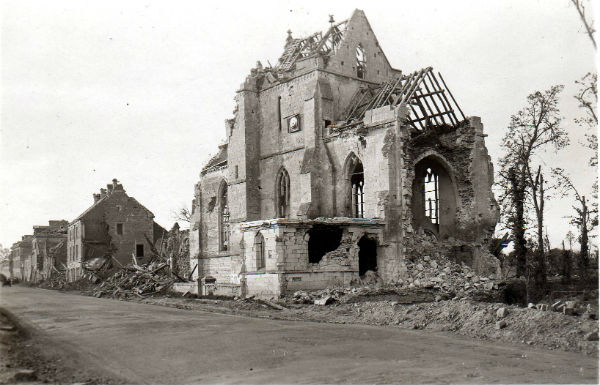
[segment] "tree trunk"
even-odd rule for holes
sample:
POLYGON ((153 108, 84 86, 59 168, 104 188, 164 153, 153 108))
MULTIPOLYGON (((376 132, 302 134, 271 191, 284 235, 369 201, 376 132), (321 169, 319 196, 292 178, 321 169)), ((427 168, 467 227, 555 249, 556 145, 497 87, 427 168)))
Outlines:
POLYGON ((525 235, 525 225, 524 214, 525 210, 524 206, 525 200, 525 184, 523 180, 523 172, 519 177, 514 168, 510 170, 511 195, 514 202, 514 211, 512 219, 511 217, 512 227, 512 235, 514 244, 516 271, 517 277, 524 277, 526 272, 526 257, 527 253, 525 235))
POLYGON ((582 280, 588 280, 589 256, 589 244, 588 242, 589 240, 587 224, 588 216, 588 209, 585 196, 582 196, 582 207, 581 224, 580 247, 579 264, 580 276, 582 280))

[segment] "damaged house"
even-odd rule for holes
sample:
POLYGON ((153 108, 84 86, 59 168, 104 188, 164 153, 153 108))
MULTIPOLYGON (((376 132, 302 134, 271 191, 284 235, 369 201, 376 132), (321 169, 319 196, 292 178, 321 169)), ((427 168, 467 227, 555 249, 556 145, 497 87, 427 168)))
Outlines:
POLYGON ((21 241, 15 242, 11 247, 11 252, 9 257, 12 262, 12 276, 23 281, 29 281, 32 273, 31 257, 32 251, 32 235, 23 235, 21 241))
POLYGON ((32 267, 31 280, 35 282, 48 278, 54 269, 64 270, 67 261, 66 248, 68 221, 64 220, 50 220, 48 226, 33 226, 32 249, 31 265, 32 267))
POLYGON ((83 273, 83 262, 98 257, 111 256, 116 263, 125 265, 135 260, 141 263, 146 262, 150 257, 150 242, 154 245, 163 235, 166 231, 154 221, 154 214, 135 199, 129 196, 117 179, 113 179, 112 183, 107 185, 106 189, 102 188, 99 193, 93 194, 94 204, 69 224, 67 236, 67 278, 69 282, 79 279, 83 273))
POLYGON ((348 20, 336 22, 331 18, 329 30, 295 39, 289 31, 283 53, 276 66, 264 67, 259 62, 237 91, 234 118, 225 122, 226 141, 202 170, 195 188, 190 234, 190 258, 202 290, 209 286, 221 294, 275 296, 301 289, 320 289, 328 286, 347 285, 369 271, 375 272, 387 283, 406 277, 406 258, 419 258, 423 253, 422 243, 444 244, 444 251, 479 270, 494 269, 496 264, 487 254, 485 246, 498 220, 498 208, 491 190, 493 171, 480 118, 464 116, 441 75, 429 67, 408 74, 391 67, 363 12, 357 9, 348 20))

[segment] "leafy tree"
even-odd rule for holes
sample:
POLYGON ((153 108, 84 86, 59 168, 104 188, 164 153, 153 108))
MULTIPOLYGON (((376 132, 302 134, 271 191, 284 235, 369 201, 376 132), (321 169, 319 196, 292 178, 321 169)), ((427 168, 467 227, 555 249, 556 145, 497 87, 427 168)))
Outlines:
POLYGON ((505 186, 504 195, 507 204, 503 205, 503 209, 509 218, 517 252, 517 266, 524 264, 528 301, 542 294, 546 281, 546 273, 544 251, 544 238, 543 227, 546 190, 541 166, 534 167, 536 156, 550 145, 556 150, 564 148, 569 141, 566 131, 562 128, 560 113, 558 106, 558 97, 564 86, 556 85, 542 92, 536 91, 528 96, 526 106, 512 117, 502 144, 506 154, 500 161, 500 182, 505 186), (527 198, 530 202, 536 217, 536 253, 528 253, 525 242, 526 204, 527 198))

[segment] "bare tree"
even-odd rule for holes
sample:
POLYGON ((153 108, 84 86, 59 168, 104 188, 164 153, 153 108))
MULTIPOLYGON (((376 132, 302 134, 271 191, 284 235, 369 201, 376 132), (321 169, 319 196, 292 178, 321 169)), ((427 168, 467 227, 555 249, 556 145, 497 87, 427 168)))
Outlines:
POLYGON ((177 210, 172 210, 171 212, 171 216, 173 220, 177 221, 181 221, 189 223, 191 222, 191 212, 186 206, 182 207, 177 210))
POLYGON ((542 92, 538 91, 531 94, 527 97, 527 105, 515 115, 511 116, 511 120, 502 144, 507 154, 500 161, 501 167, 500 176, 504 183, 510 189, 505 189, 505 195, 509 196, 510 205, 505 206, 513 220, 513 233, 515 237, 515 250, 519 250, 518 242, 524 242, 525 224, 525 200, 529 197, 536 217, 537 231, 537 252, 533 254, 520 249, 526 255, 517 257, 525 260, 525 264, 528 301, 542 294, 546 278, 545 267, 543 225, 546 188, 541 166, 534 168, 533 164, 537 153, 544 150, 550 145, 557 150, 565 147, 569 141, 566 131, 561 126, 561 119, 558 107, 558 97, 563 88, 563 85, 556 85, 542 92))
POLYGON ((573 97, 578 101, 580 109, 583 110, 583 115, 575 119, 575 122, 587 130, 591 130, 591 133, 586 134, 587 143, 585 145, 593 151, 592 157, 591 157, 589 162, 590 166, 596 167, 598 160, 598 143, 596 131, 598 125, 597 108, 598 95, 597 90, 597 74, 593 73, 588 73, 580 79, 574 82, 579 85, 579 92, 573 97))
POLYGON ((577 11, 586 29, 586 31, 595 49, 597 48, 594 36, 595 31, 592 20, 588 20, 586 13, 586 8, 584 0, 571 0, 577 11))
POLYGON ((590 207, 588 202, 585 196, 581 195, 568 176, 560 167, 553 170, 565 195, 572 193, 580 206, 572 206, 576 213, 576 215, 570 217, 572 222, 579 230, 578 240, 580 244, 580 251, 577 258, 580 276, 583 280, 588 278, 589 258, 589 234, 598 224, 598 211, 597 206, 590 207))

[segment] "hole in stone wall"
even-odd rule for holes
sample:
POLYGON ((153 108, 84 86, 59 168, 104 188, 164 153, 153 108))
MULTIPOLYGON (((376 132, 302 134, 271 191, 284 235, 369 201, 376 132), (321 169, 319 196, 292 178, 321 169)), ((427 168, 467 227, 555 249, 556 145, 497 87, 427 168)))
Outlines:
POLYGON ((370 270, 376 272, 377 270, 377 253, 376 249, 377 245, 376 240, 369 238, 365 235, 360 239, 358 243, 359 249, 359 276, 363 276, 366 272, 370 270))
POLYGON ((316 225, 308 231, 309 237, 308 245, 309 263, 319 263, 322 258, 326 253, 337 249, 340 245, 342 237, 343 229, 337 226, 321 225, 316 225))

